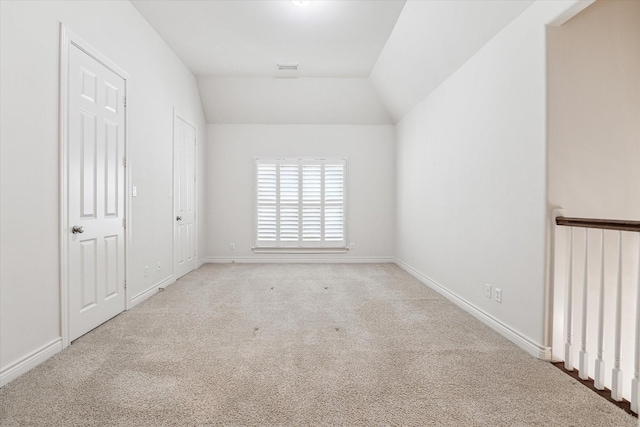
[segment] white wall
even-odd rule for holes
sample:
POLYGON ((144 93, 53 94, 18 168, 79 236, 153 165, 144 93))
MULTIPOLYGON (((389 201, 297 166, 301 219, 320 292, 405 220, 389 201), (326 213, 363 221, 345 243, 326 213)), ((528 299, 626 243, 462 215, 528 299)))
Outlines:
POLYGON ((392 119, 369 80, 365 78, 297 78, 200 76, 197 78, 207 120, 211 124, 342 124, 365 125, 392 124, 392 119))
MULTIPOLYGON (((388 260, 392 257, 393 245, 395 161, 394 126, 298 125, 209 125, 207 131, 209 143, 207 150, 208 177, 209 252, 213 261, 248 261, 282 259, 297 259, 292 255, 252 254, 253 238, 254 157, 288 157, 325 156, 348 158, 347 239, 355 244, 355 249, 346 254, 328 255, 324 257, 349 261, 388 260), (229 242, 235 243, 235 250, 229 250, 229 242)), ((317 260, 323 256, 313 255, 317 260)))
POLYGON ((399 122, 397 129, 397 213, 396 254, 400 261, 410 267, 426 281, 431 280, 461 299, 470 310, 532 353, 543 357, 546 351, 544 339, 545 293, 546 171, 546 106, 545 25, 571 7, 575 6, 575 2, 536 2, 500 32, 399 122), (485 283, 502 289, 502 304, 484 297, 485 283))
MULTIPOLYGON (((598 1, 563 25, 548 30, 548 198, 550 207, 562 207, 566 216, 578 217, 639 220, 640 214, 640 77, 640 1, 598 1)), ((636 289, 638 265, 638 233, 623 233, 622 247, 623 251, 622 349, 621 366, 626 378, 623 389, 626 398, 630 400, 634 345, 636 289)), ((617 249, 617 232, 605 232, 605 279, 606 283, 604 357, 606 366, 613 367, 613 358, 614 326, 617 249)), ((596 318, 598 310, 600 274, 600 230, 589 232, 589 259, 587 351, 595 360, 597 337, 596 318)), ((556 286, 554 310, 554 357, 563 358, 563 326, 566 278, 565 262, 566 228, 560 228, 558 235, 558 253, 556 259, 556 286)), ((581 342, 581 310, 582 294, 577 287, 574 296, 574 343, 581 342)), ((574 275, 577 284, 582 283, 583 231, 576 231, 574 253, 579 254, 574 275)), ((579 345, 575 345, 574 361, 578 361, 579 345)), ((610 377, 607 373, 605 383, 610 388, 610 377)))
POLYGON ((549 205, 563 207, 567 216, 575 216, 616 219, 634 219, 640 216, 640 2, 618 1, 598 1, 564 25, 549 29, 548 37, 549 55, 549 155, 549 205))
MULTIPOLYGON (((131 259, 133 275, 128 282, 131 297, 137 295, 171 275, 173 214, 172 201, 169 192, 172 187, 172 124, 174 107, 198 124, 200 171, 205 171, 202 163, 206 129, 195 78, 132 6, 129 2, 99 1, 84 2, 72 1, 15 2, 1 1, 0 8, 1 171, 0 314, 0 368, 5 375, 7 369, 44 345, 56 342, 60 336, 58 211, 59 207, 58 180, 58 114, 59 26, 61 21, 131 76, 129 97, 131 150, 128 166, 132 168, 132 184, 138 187, 138 197, 132 202, 133 235, 131 259), (143 278, 143 265, 155 265, 160 260, 163 270, 143 278)), ((206 241, 200 238, 200 254, 205 253, 206 241)), ((202 202, 199 216, 206 219, 202 202)))

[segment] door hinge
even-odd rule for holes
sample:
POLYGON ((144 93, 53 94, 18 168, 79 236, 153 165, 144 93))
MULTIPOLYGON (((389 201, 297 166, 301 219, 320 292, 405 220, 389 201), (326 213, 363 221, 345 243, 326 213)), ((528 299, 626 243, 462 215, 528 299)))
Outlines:
POLYGON ((126 157, 121 158, 123 159, 123 165, 124 167, 128 166, 126 164, 126 157))
POLYGON ((126 228, 126 218, 123 218, 123 228, 126 228))
POLYGON ((126 291, 127 287, 127 283, 125 279, 124 281, 124 288, 126 291))
POLYGON ((124 97, 124 106, 126 109, 127 105, 127 99, 128 98, 124 97))

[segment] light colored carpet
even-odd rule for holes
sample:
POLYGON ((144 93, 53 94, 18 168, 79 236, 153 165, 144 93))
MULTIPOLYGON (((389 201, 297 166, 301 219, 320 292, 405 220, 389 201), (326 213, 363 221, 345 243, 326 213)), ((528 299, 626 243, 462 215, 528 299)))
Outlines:
POLYGON ((547 363, 536 360, 395 266, 389 264, 367 265, 225 265, 206 265, 140 305, 110 321, 76 341, 71 347, 1 389, 1 426, 197 426, 636 426, 636 420, 547 363))

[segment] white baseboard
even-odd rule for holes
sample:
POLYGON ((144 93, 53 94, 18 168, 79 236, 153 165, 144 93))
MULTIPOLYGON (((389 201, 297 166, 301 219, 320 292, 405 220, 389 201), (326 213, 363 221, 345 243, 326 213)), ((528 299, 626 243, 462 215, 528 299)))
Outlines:
POLYGON ((42 363, 62 350, 62 338, 58 338, 46 344, 0 370, 0 388, 16 378, 42 363))
POLYGON ((208 257, 200 261, 198 267, 205 264, 214 263, 302 263, 309 264, 314 263, 363 263, 395 263, 394 257, 363 257, 359 258, 351 257, 311 257, 305 255, 300 257, 264 256, 242 257, 208 257))
POLYGON ((485 324, 511 341, 530 354, 540 359, 550 361, 551 359, 551 348, 539 345, 527 337, 482 310, 466 300, 447 289, 445 286, 437 282, 400 260, 396 258, 395 263, 401 268, 461 308, 466 311, 485 324))
POLYGON ((167 287, 175 282, 174 274, 165 279, 146 290, 133 297, 129 308, 133 308, 133 307, 147 299, 156 293, 161 288, 167 287))

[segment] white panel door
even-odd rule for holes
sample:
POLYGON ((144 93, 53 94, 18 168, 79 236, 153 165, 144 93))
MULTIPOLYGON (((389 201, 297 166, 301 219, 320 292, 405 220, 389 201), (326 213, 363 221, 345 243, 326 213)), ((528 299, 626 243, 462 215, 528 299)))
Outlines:
POLYGON ((175 234, 174 238, 175 246, 176 279, 195 269, 196 263, 195 187, 196 182, 195 163, 196 128, 176 115, 174 121, 174 159, 175 163, 174 176, 174 190, 175 234))
POLYGON ((125 80, 71 43, 69 47, 68 94, 68 225, 69 325, 70 340, 75 339, 121 312, 125 309, 125 234, 124 230, 125 206, 125 178, 124 167, 125 145, 125 109, 124 102, 125 80))

